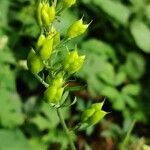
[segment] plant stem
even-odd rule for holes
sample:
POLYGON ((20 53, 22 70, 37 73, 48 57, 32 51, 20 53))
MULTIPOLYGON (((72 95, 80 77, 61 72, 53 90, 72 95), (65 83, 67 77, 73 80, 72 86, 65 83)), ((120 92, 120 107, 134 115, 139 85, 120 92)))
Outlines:
POLYGON ((49 87, 49 83, 48 85, 39 75, 35 74, 35 76, 47 89, 49 87))
POLYGON ((61 108, 57 108, 57 113, 59 118, 64 130, 65 130, 65 132, 68 138, 71 149, 72 150, 76 150, 75 146, 70 135, 69 130, 67 127, 67 126, 64 120, 63 116, 61 112, 61 108))
POLYGON ((136 120, 132 120, 134 121, 132 122, 128 131, 121 145, 121 146, 120 150, 125 150, 127 148, 125 148, 128 143, 129 139, 130 136, 136 122, 136 120))

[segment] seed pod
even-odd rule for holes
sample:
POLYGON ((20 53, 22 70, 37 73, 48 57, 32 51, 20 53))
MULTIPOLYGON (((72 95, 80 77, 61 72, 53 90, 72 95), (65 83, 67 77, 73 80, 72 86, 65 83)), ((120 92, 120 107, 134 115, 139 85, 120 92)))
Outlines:
POLYGON ((54 101, 56 105, 61 99, 64 89, 65 88, 59 88, 56 95, 54 101))
POLYGON ((37 21, 40 27, 41 26, 42 26, 41 11, 43 6, 41 2, 40 1, 37 5, 36 9, 36 13, 37 21))
POLYGON ((85 57, 86 56, 80 56, 79 58, 78 56, 78 60, 77 58, 74 63, 71 65, 70 66, 70 70, 72 73, 76 72, 82 67, 85 57))
POLYGON ((38 39, 37 44, 37 48, 43 47, 42 46, 45 40, 45 35, 41 34, 38 39))
POLYGON ((88 120, 89 118, 90 117, 94 114, 95 110, 94 108, 89 108, 85 110, 81 116, 81 121, 84 122, 88 120))
POLYGON ((69 53, 68 54, 65 59, 64 62, 64 66, 65 70, 69 69, 71 65, 73 65, 74 62, 78 59, 78 55, 77 50, 75 50, 69 53))
POLYGON ((58 88, 54 85, 50 85, 52 86, 48 87, 44 93, 44 97, 45 101, 46 101, 52 104, 58 104, 62 96, 64 89, 63 87, 59 88, 58 88))
POLYGON ((89 25, 90 24, 83 24, 83 22, 82 17, 80 20, 76 21, 68 28, 67 33, 67 37, 70 39, 78 36, 84 33, 85 32, 89 25))
POLYGON ((63 83, 64 83, 63 78, 64 77, 58 77, 53 80, 53 85, 54 85, 58 88, 62 87, 63 83))
POLYGON ((105 111, 99 110, 95 112, 88 120, 88 124, 90 125, 94 125, 100 121, 107 113, 105 111))
POLYGON ((76 2, 76 0, 63 0, 63 8, 68 8, 75 4, 76 2))
POLYGON ((38 51, 40 52, 38 52, 42 59, 42 60, 46 60, 49 59, 49 58, 51 55, 53 47, 53 38, 49 36, 48 37, 47 36, 45 40, 44 40, 42 48, 38 51))
POLYGON ((84 54, 83 56, 79 56, 76 48, 75 50, 69 53, 66 57, 63 64, 64 68, 64 70, 70 73, 72 73, 76 72, 80 69, 83 64, 85 58, 84 54))
POLYGON ((44 93, 44 97, 45 101, 52 103, 53 103, 57 93, 57 88, 55 86, 52 86, 48 87, 44 93))
POLYGON ((104 103, 104 101, 100 103, 91 104, 93 105, 91 107, 95 109, 97 112, 97 110, 101 110, 104 103))
POLYGON ((27 59, 27 65, 29 69, 33 74, 37 74, 41 71, 42 71, 44 67, 42 59, 41 60, 40 56, 37 55, 33 49, 29 52, 27 59))
POLYGON ((49 24, 52 23, 55 18, 56 13, 55 8, 55 6, 53 5, 48 8, 49 24))
POLYGON ((48 11, 49 7, 48 3, 44 3, 41 10, 41 19, 43 24, 48 26, 50 24, 49 20, 49 16, 48 11))

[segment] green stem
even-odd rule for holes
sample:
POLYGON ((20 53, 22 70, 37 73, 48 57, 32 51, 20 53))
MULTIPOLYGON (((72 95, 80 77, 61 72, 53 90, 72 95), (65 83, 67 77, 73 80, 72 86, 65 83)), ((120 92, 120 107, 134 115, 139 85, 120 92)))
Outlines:
POLYGON ((47 89, 49 87, 49 83, 48 85, 39 75, 35 74, 35 76, 47 89))
POLYGON ((125 150, 126 148, 127 143, 128 145, 129 139, 129 138, 133 129, 136 122, 136 120, 132 120, 134 121, 132 122, 128 131, 121 145, 121 146, 120 150, 125 150))
POLYGON ((57 113, 59 118, 64 130, 65 130, 65 132, 68 138, 71 149, 72 150, 76 150, 75 146, 70 135, 69 129, 67 127, 62 114, 61 112, 61 108, 57 108, 57 113))

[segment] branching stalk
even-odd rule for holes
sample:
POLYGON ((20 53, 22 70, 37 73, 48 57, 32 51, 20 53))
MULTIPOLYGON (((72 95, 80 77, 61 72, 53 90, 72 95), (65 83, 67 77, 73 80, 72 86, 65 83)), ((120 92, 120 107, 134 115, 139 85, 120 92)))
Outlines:
POLYGON ((70 135, 69 129, 68 129, 63 117, 62 113, 61 112, 61 108, 57 108, 57 113, 61 123, 66 134, 68 138, 70 145, 71 150, 76 150, 75 146, 72 139, 70 135))
POLYGON ((35 74, 35 76, 47 89, 49 87, 49 83, 48 85, 39 75, 35 74))

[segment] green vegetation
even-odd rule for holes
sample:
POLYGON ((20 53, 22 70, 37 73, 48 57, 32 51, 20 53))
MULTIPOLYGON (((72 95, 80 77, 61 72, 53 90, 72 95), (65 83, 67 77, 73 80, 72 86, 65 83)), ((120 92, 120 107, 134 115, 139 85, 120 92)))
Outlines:
MULTIPOLYGON (((75 127, 71 134, 72 138, 76 144, 77 149, 122 149, 145 150, 150 149, 150 131, 149 127, 150 117, 150 76, 150 17, 150 0, 80 0, 72 7, 63 11, 55 26, 59 32, 62 40, 65 36, 67 31, 71 24, 83 16, 84 24, 91 22, 86 33, 67 42, 68 49, 75 49, 75 45, 77 44, 79 56, 85 55, 85 61, 79 72, 75 74, 71 73, 71 75, 67 81, 68 86, 65 93, 62 98, 64 101, 68 96, 68 102, 64 105, 68 105, 75 99, 76 103, 70 107, 63 107, 62 114, 69 129, 75 127), (102 102, 105 98, 105 102, 102 109, 109 112, 106 117, 102 119, 100 123, 86 129, 83 127, 78 131, 79 121, 92 120, 92 117, 83 118, 84 114, 81 113, 86 109, 90 117, 96 109, 92 109, 93 103, 102 102)), ((0 96, 0 150, 35 150, 58 149, 67 150, 69 142, 61 125, 55 108, 49 106, 43 99, 45 88, 39 81, 38 75, 35 77, 27 68, 26 59, 31 48, 35 49, 42 46, 36 43, 41 31, 36 21, 35 10, 35 0, 1 0, 0 3, 0 96)), ((58 54, 56 59, 53 59, 53 63, 58 62, 62 62, 67 54, 66 47, 61 47, 60 50, 65 52, 58 54)), ((43 68, 43 62, 34 57, 35 63, 40 64, 40 68, 34 68, 32 73, 39 73, 43 68)), ((66 66, 66 70, 72 70, 71 65, 68 68, 65 62, 62 64, 66 66)), ((51 83, 51 78, 47 77, 46 82, 51 83)), ((67 35, 73 37, 69 31, 67 35)), ((48 24, 46 20, 43 24, 48 24)), ((33 67, 31 62, 29 66, 33 67)), ((65 59, 68 61, 69 57, 65 59)))

